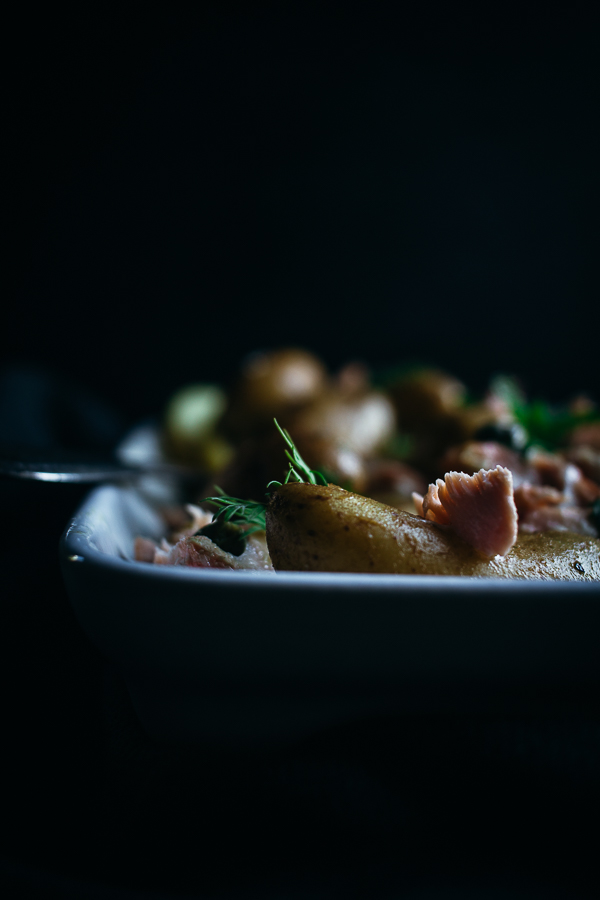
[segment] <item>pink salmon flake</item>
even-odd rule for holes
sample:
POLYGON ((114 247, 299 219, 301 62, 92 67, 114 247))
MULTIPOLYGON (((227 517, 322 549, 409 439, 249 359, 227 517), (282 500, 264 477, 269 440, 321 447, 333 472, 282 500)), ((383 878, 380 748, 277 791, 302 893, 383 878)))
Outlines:
POLYGON ((499 465, 492 469, 482 469, 473 475, 457 472, 450 472, 430 486, 422 502, 423 515, 426 519, 449 528, 486 558, 491 559, 497 555, 505 556, 516 542, 518 531, 518 516, 514 498, 512 472, 507 468, 499 465))

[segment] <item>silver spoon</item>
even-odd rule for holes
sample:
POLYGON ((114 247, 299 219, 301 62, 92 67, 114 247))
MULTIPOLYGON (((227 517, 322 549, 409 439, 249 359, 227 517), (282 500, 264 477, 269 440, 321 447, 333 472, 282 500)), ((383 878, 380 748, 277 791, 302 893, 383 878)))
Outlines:
POLYGON ((41 461, 30 459, 4 457, 0 458, 0 475, 49 482, 78 483, 96 483, 106 481, 121 481, 134 480, 145 475, 168 476, 183 478, 202 479, 202 472, 171 463, 160 462, 137 465, 130 465, 116 461, 72 461, 61 459, 41 461))

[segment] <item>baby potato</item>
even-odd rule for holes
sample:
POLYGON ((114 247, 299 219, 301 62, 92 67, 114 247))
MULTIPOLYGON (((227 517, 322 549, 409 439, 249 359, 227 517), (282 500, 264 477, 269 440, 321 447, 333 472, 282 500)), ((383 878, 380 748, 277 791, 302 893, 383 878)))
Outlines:
POLYGON ((600 580, 600 540, 566 532, 550 532, 522 535, 508 554, 488 561, 481 558, 475 550, 450 531, 422 518, 350 492, 333 485, 321 486, 302 483, 289 483, 279 487, 272 496, 266 511, 268 549, 275 569, 297 571, 454 575, 535 579, 600 580))
POLYGON ((458 379, 444 371, 433 368, 422 368, 408 372, 391 385, 390 392, 398 413, 401 425, 411 430, 425 422, 431 422, 452 413, 463 405, 466 394, 466 387, 458 379))
POLYGON ((321 395, 316 401, 307 406, 294 417, 290 425, 293 434, 300 433, 317 435, 345 447, 360 456, 369 457, 378 450, 393 436, 396 425, 396 418, 393 405, 387 396, 377 391, 365 391, 345 396, 343 392, 331 391, 321 395))
POLYGON ((325 388, 327 381, 327 372, 322 362, 313 354, 301 349, 290 348, 269 352, 253 354, 246 362, 233 392, 230 405, 224 420, 224 426, 233 436, 240 437, 261 432, 267 426, 272 426, 272 419, 312 402, 325 388))

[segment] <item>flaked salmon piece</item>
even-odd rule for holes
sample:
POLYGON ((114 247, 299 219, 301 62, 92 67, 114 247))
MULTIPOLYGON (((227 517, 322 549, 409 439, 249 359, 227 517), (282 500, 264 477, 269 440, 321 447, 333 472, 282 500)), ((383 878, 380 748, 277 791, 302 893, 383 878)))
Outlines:
MULTIPOLYGON (((169 566, 182 566, 195 568, 261 571, 274 571, 269 555, 264 532, 257 532, 248 537, 244 552, 239 556, 235 556, 215 544, 208 536, 200 534, 186 535, 180 538, 173 544, 162 538, 159 545, 147 538, 137 537, 134 546, 134 557, 137 561, 169 566)), ((212 514, 202 514, 207 515, 212 519, 212 514)), ((193 513, 193 508, 187 512, 193 513)))
POLYGON ((518 531, 518 516, 514 500, 512 472, 507 468, 499 465, 489 470, 482 469, 473 475, 457 472, 450 472, 430 486, 422 502, 422 516, 435 523, 448 527, 485 558, 489 559, 507 554, 516 542, 518 531))
POLYGON ((173 545, 169 543, 163 538, 159 544, 150 539, 138 536, 135 540, 134 545, 134 560, 141 562, 145 562, 157 564, 169 564, 169 555, 173 549, 173 545))
POLYGON ((549 485, 562 492, 564 502, 576 505, 591 505, 600 495, 600 487, 584 475, 580 467, 556 454, 534 449, 529 455, 529 461, 535 476, 535 481, 544 485, 549 485))
POLYGON ((150 539, 139 536, 135 538, 134 547, 134 558, 136 561, 153 563, 157 547, 155 542, 150 539))
POLYGON ((565 498, 565 494, 556 488, 548 485, 539 485, 523 484, 515 488, 514 496, 519 518, 519 533, 535 533, 545 531, 565 531, 594 537, 598 537, 598 531, 592 522, 590 516, 590 509, 578 505, 565 498))
POLYGON ((205 535, 195 535, 181 540, 171 549, 167 563, 168 565, 236 570, 273 571, 266 543, 266 538, 263 532, 257 532, 247 539, 246 548, 240 556, 235 556, 221 548, 205 535))
POLYGON ((190 537, 195 534, 213 521, 213 514, 193 504, 187 504, 185 509, 189 517, 182 525, 171 534, 171 540, 175 543, 184 538, 190 537))
POLYGON ((565 458, 576 465, 584 474, 589 479, 597 485, 600 485, 600 449, 596 449, 588 445, 580 445, 567 449, 564 453, 565 458))
POLYGON ((198 536, 194 538, 185 538, 177 542, 170 552, 167 565, 184 566, 200 568, 234 569, 229 559, 231 555, 217 547, 208 537, 198 536))
POLYGON ((520 521, 526 518, 529 513, 541 506, 556 506, 560 504, 564 501, 563 493, 555 487, 548 485, 541 485, 525 483, 514 488, 514 497, 520 521))
POLYGON ((598 531, 594 526, 585 511, 580 507, 564 505, 555 505, 547 504, 532 510, 519 524, 519 532, 526 534, 530 534, 550 531, 555 532, 568 532, 593 537, 598 537, 598 531))
POLYGON ((417 515, 424 518, 425 516, 423 509, 423 505, 424 497, 423 495, 413 491, 411 494, 415 509, 417 515))

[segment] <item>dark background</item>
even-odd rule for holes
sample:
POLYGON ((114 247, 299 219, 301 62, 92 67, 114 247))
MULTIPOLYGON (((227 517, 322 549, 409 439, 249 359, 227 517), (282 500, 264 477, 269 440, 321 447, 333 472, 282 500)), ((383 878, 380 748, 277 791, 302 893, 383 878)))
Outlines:
POLYGON ((115 13, 94 5, 69 15, 47 11, 22 19, 11 35, 8 110, 10 229, 5 277, 8 313, 2 329, 2 357, 33 360, 80 379, 133 418, 154 412, 173 388, 187 380, 226 379, 245 351, 283 344, 311 346, 332 366, 353 357, 378 365, 417 359, 438 362, 480 389, 492 371, 521 373, 532 392, 560 400, 575 390, 598 392, 598 139, 599 75, 596 19, 581 7, 509 11, 506 7, 471 13, 433 5, 418 13, 391 4, 211 3, 191 12, 134 4, 115 13))
MULTIPOLYGON (((241 355, 258 347, 305 345, 323 354, 330 367, 355 357, 376 366, 418 359, 442 364, 478 390, 495 370, 521 373, 532 393, 559 400, 583 389, 600 399, 598 367, 599 32, 590 10, 489 7, 484 14, 428 5, 420 13, 392 5, 220 2, 187 12, 132 3, 121 9, 89 4, 69 12, 23 9, 7 32, 4 122, 6 203, 5 294, 0 331, 0 427, 38 447, 75 440, 79 447, 110 446, 128 425, 157 412, 171 391, 186 381, 229 379, 241 355)), ((600 734, 596 710, 567 720, 379 722, 320 735, 282 756, 260 760, 164 754, 140 734, 118 681, 76 623, 60 578, 56 549, 60 533, 85 492, 84 488, 3 481, 1 487, 3 725, 0 877, 9 897, 81 897, 120 896, 285 897, 595 897, 598 852, 587 820, 598 815, 600 734)))

